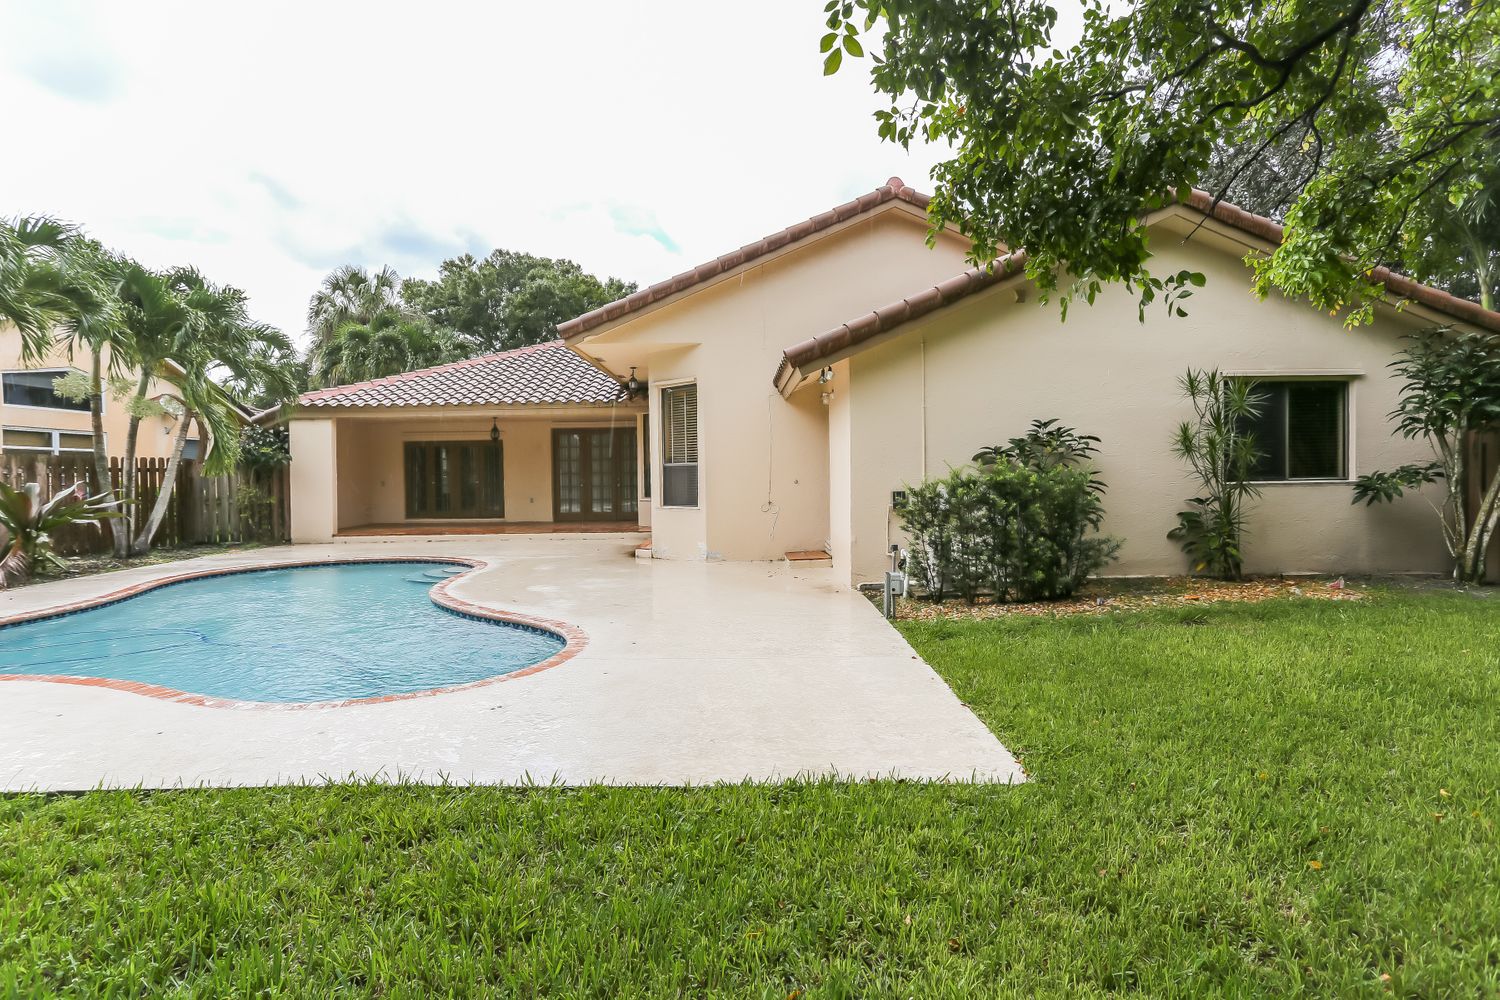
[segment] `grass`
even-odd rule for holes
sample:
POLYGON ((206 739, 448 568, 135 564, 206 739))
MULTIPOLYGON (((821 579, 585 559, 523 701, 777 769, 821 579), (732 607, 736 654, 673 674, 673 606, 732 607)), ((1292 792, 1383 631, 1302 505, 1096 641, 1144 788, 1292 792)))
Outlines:
POLYGON ((1320 996, 1497 997, 1500 985, 1500 599, 1430 592, 1351 602, 1275 601, 1073 618, 911 623, 902 630, 1023 760, 1035 780, 1018 788, 827 782, 692 789, 483 789, 361 786, 0 798, 0 991, 21 995, 377 995, 873 997, 1320 996))

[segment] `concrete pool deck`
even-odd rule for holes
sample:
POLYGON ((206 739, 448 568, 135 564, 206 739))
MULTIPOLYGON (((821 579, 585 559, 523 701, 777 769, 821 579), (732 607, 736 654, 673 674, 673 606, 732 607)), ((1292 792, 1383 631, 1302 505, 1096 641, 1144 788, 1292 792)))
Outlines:
MULTIPOLYGON (((294 711, 202 707, 105 688, 24 680, 0 682, 0 790, 74 790, 105 786, 255 785, 370 777, 424 781, 685 784, 827 775, 1007 782, 1024 780, 1015 759, 863 597, 835 585, 831 570, 766 563, 686 563, 632 558, 638 535, 510 535, 419 541, 405 539, 267 548, 30 586, 0 595, 0 618, 94 598, 137 583, 199 570, 353 558, 470 556, 490 564, 453 582, 449 593, 473 604, 573 623, 588 635, 585 649, 558 667, 514 680, 408 700, 294 711)), ((17 633, 0 630, 0 663, 17 633)))

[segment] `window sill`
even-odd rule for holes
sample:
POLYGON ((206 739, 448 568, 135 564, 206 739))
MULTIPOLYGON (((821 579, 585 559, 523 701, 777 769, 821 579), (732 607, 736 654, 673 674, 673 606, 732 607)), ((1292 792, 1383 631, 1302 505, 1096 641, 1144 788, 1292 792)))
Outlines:
POLYGON ((1307 479, 1290 479, 1278 480, 1250 481, 1251 485, 1258 487, 1269 486, 1335 485, 1350 485, 1355 481, 1350 478, 1309 478, 1307 479))
MULTIPOLYGON (((52 413, 69 413, 87 415, 91 413, 90 408, 86 406, 81 409, 73 407, 52 407, 6 402, 2 404, 8 409, 12 409, 52 413)), ((101 415, 104 411, 101 406, 101 415)))

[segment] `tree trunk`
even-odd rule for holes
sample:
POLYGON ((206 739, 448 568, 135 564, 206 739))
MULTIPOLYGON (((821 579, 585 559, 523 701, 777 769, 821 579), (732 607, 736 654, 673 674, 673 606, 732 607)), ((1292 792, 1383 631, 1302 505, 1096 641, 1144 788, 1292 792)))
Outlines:
POLYGON ((1481 304, 1485 309, 1494 310, 1496 306, 1495 295, 1495 277, 1490 262, 1491 248, 1477 236, 1473 228, 1464 223, 1463 228, 1468 246, 1468 256, 1476 271, 1477 281, 1481 304))
POLYGON ((1459 560, 1459 582, 1477 584, 1484 583, 1489 545, 1500 522, 1500 472, 1496 473, 1477 506, 1473 523, 1459 560))
POLYGON ((148 393, 150 381, 150 364, 143 364, 136 391, 132 398, 132 407, 127 430, 124 462, 122 495, 124 515, 119 521, 120 530, 117 534, 116 555, 121 558, 128 552, 135 524, 140 520, 136 509, 136 453, 141 419, 138 412, 139 404, 144 401, 148 393))
POLYGON ((165 470, 162 484, 149 517, 141 527, 131 546, 131 555, 144 555, 150 551, 154 536, 163 521, 177 482, 177 473, 184 448, 189 425, 193 419, 192 411, 183 410, 174 440, 173 449, 165 470))
MULTIPOLYGON (((102 359, 100 350, 96 347, 92 352, 91 364, 89 402, 91 423, 94 472, 97 494, 113 496, 113 486, 110 474, 102 417, 103 399, 102 359)), ((123 554, 122 532, 115 528, 115 523, 113 519, 100 522, 107 525, 117 554, 123 554)))

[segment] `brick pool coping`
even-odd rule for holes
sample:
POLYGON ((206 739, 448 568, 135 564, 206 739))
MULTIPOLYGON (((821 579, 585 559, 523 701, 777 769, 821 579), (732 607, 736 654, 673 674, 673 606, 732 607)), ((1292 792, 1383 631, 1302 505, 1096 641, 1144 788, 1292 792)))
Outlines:
POLYGON ((15 625, 67 616, 125 600, 153 590, 204 578, 298 568, 344 565, 395 563, 460 565, 468 567, 465 571, 436 583, 429 591, 430 598, 438 606, 459 615, 549 633, 564 641, 564 648, 543 661, 515 671, 461 684, 387 695, 331 701, 286 703, 246 701, 208 696, 141 682, 86 676, 29 674, 0 674, 0 681, 31 681, 106 688, 197 707, 283 711, 338 708, 410 700, 483 687, 536 674, 568 662, 588 645, 588 637, 580 627, 566 622, 476 604, 448 593, 450 584, 490 565, 487 560, 455 556, 358 556, 280 562, 191 571, 133 584, 92 598, 0 618, 0 631, 15 625))

